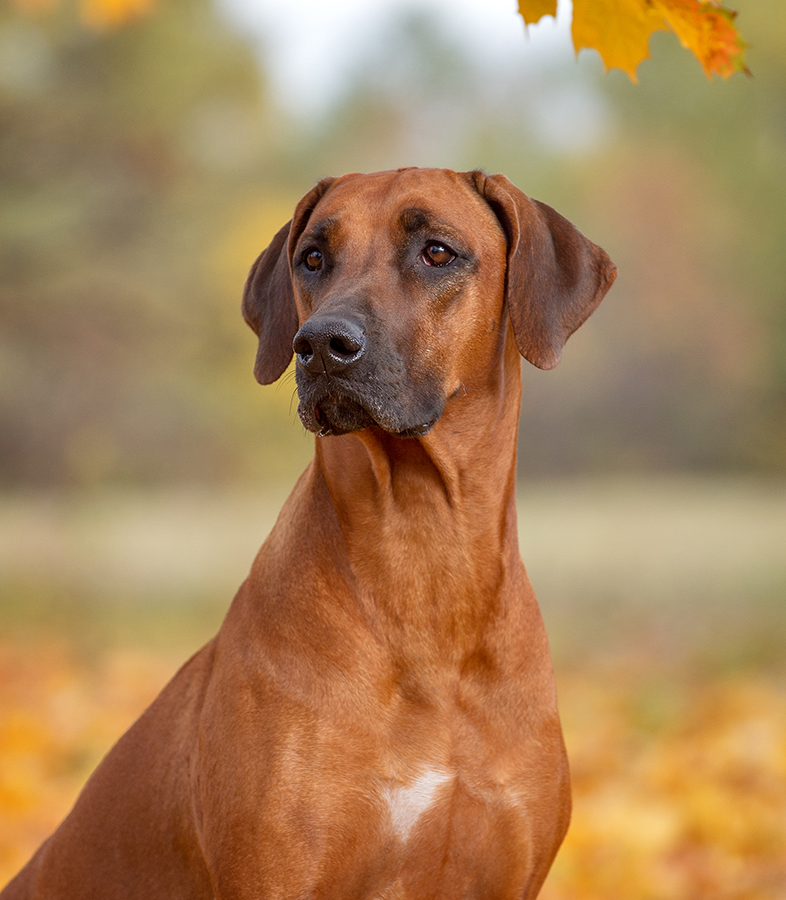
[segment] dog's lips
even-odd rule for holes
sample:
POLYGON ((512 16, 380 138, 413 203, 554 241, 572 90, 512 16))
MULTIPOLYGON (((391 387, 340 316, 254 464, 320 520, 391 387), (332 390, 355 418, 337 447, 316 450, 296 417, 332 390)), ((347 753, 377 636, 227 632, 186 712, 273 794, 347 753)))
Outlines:
POLYGON ((328 389, 324 389, 301 397, 299 415, 305 427, 319 436, 339 435, 361 430, 371 426, 376 426, 388 433, 400 438, 409 439, 421 437, 429 432, 439 418, 439 414, 430 416, 428 420, 412 425, 399 421, 388 413, 381 405, 348 391, 336 389, 335 385, 328 389))
POLYGON ((319 425, 323 428, 329 428, 329 423, 322 410, 319 403, 317 403, 314 408, 314 417, 318 425, 319 425))
POLYGON ((374 423, 373 418, 363 403, 351 396, 336 391, 325 394, 306 406, 301 403, 300 415, 305 426, 320 436, 343 434, 363 429, 374 423))
POLYGON ((430 421, 408 428, 395 432, 396 436, 402 438, 414 438, 421 437, 428 433, 435 424, 439 417, 435 416, 430 421))

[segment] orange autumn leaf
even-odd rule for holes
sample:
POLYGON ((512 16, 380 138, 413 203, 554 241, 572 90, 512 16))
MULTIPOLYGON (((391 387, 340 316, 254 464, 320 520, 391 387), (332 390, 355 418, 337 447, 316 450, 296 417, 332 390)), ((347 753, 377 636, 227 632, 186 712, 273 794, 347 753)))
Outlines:
POLYGON ((744 56, 746 47, 734 24, 736 14, 715 3, 701 2, 697 0, 652 0, 653 4, 661 13, 684 47, 692 51, 700 61, 709 78, 714 73, 727 77, 737 71, 746 71, 744 56))
MULTIPOLYGON (((649 54, 649 39, 653 32, 663 30, 674 32, 683 46, 693 52, 709 77, 716 73, 726 78, 738 71, 746 71, 745 56, 746 44, 733 24, 736 14, 720 5, 717 0, 611 0, 573 0, 572 36, 575 49, 592 48, 598 50, 607 68, 620 68, 636 82, 636 68, 649 54)), ((527 24, 532 24, 548 13, 553 15, 555 4, 546 0, 519 0, 519 11, 527 24)))

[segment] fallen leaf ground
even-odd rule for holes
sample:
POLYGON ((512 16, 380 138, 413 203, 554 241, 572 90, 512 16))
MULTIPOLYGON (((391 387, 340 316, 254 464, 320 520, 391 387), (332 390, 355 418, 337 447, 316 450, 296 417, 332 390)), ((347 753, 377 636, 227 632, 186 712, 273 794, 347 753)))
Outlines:
MULTIPOLYGON (((720 680, 659 681, 647 667, 630 664, 610 668, 598 667, 560 674, 561 707, 573 776, 574 811, 571 829, 542 895, 545 900, 699 900, 782 900, 786 895, 786 688, 778 679, 758 674, 740 674, 720 680)), ((11 877, 66 814, 83 783, 106 750, 156 694, 177 665, 170 657, 145 651, 115 651, 95 660, 80 659, 61 645, 50 643, 35 650, 0 643, 0 884, 11 877)))
MULTIPOLYGON (((541 895, 546 900, 786 900, 786 555, 786 486, 698 481, 627 486, 599 483, 529 486, 522 494, 520 517, 523 554, 537 589, 554 646, 562 719, 572 767, 574 810, 571 828, 541 895)), ((246 492, 238 497, 101 498, 88 502, 0 498, 0 886, 17 871, 66 814, 90 772, 188 655, 212 634, 274 514, 246 492)))

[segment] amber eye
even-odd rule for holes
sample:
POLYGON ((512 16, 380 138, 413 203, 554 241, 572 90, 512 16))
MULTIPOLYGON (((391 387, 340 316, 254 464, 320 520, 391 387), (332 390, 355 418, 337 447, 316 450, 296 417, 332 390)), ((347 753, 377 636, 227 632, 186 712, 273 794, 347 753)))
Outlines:
POLYGON ((422 255, 422 259, 427 265, 437 267, 444 267, 451 263, 455 258, 455 254, 443 244, 436 242, 431 242, 425 248, 422 255))
POLYGON ((305 265, 310 271, 315 272, 320 270, 322 266, 323 257, 321 252, 316 249, 311 249, 304 255, 303 260, 305 265))

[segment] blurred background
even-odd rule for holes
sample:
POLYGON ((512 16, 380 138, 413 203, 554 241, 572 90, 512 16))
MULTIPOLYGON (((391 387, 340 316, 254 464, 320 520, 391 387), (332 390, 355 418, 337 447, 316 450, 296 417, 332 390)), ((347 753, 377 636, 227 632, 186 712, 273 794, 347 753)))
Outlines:
POLYGON ((0 883, 8 879, 63 816, 91 768, 185 658, 211 636, 313 445, 298 422, 291 378, 263 389, 252 378, 256 340, 239 317, 240 296, 247 269, 309 187, 322 176, 419 164, 504 172, 527 193, 557 208, 613 257, 621 274, 603 305, 568 344, 561 366, 549 373, 525 365, 519 458, 521 545, 551 634, 576 793, 574 825, 542 896, 550 898, 786 899, 786 8, 776 0, 737 0, 753 77, 711 82, 672 35, 656 34, 636 85, 586 50, 576 62, 569 35, 569 6, 526 33, 512 0, 342 0, 82 0, 8 0, 0 8, 0 883))

